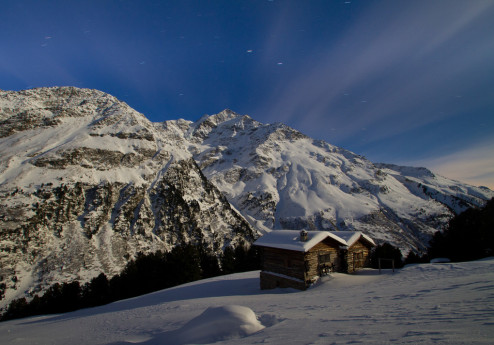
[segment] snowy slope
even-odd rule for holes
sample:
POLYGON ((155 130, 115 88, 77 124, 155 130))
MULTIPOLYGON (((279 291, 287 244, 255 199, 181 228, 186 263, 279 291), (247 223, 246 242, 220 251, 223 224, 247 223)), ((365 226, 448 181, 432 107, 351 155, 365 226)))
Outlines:
POLYGON ((149 253, 159 250, 169 250, 180 243, 203 243, 218 254, 227 246, 243 241, 252 242, 258 235, 240 214, 232 208, 221 192, 206 179, 194 161, 184 142, 176 139, 172 130, 165 130, 162 124, 154 124, 124 103, 105 93, 93 90, 64 87, 36 89, 18 92, 0 92, 0 282, 6 285, 5 298, 0 290, 0 308, 14 298, 25 296, 29 297, 56 282, 87 281, 103 272, 110 277, 120 272, 129 260, 139 252, 149 253))
POLYGON ((190 124, 184 135, 191 143, 191 151, 205 174, 228 198, 231 203, 256 227, 265 231, 277 229, 360 230, 381 241, 385 240, 400 247, 405 254, 411 249, 423 250, 432 233, 443 228, 452 216, 470 207, 482 206, 494 193, 488 189, 470 186, 435 175, 425 168, 402 167, 369 162, 366 158, 324 142, 312 139, 283 124, 262 124, 246 116, 238 115, 228 109, 218 114, 204 117, 196 123, 190 124))
POLYGON ((42 88, 18 92, 1 92, 0 103, 2 126, 0 148, 2 156, 0 168, 0 185, 32 188, 36 185, 50 183, 59 185, 60 181, 90 183, 98 183, 102 181, 129 183, 140 185, 149 181, 163 164, 170 159, 178 160, 191 158, 189 153, 182 147, 162 137, 159 129, 142 115, 110 95, 94 90, 70 88, 42 88))
POLYGON ((387 271, 379 276, 375 270, 365 270, 356 275, 335 274, 324 278, 314 287, 305 291, 297 291, 289 289, 259 291, 259 272, 250 272, 200 281, 100 307, 65 314, 29 318, 0 323, 0 344, 153 344, 172 345, 192 343, 239 344, 355 344, 491 344, 494 337, 494 258, 481 261, 449 264, 428 264, 408 266, 394 273, 387 271))

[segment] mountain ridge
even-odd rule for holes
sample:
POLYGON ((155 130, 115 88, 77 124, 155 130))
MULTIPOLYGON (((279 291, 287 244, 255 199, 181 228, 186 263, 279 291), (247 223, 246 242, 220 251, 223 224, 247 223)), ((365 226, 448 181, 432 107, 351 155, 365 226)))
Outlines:
POLYGON ((116 274, 135 253, 169 249, 178 244, 190 242, 203 243, 218 254, 226 247, 251 242, 263 232, 281 229, 361 230, 379 241, 388 241, 406 251, 424 249, 432 233, 443 228, 454 214, 473 206, 480 206, 494 196, 492 191, 446 179, 425 169, 370 162, 364 157, 320 140, 315 140, 281 123, 265 124, 227 109, 217 114, 204 116, 196 122, 181 119, 155 123, 116 98, 100 91, 70 87, 54 87, 19 91, 0 91, 0 263, 0 282, 6 285, 6 300, 25 294, 31 295, 51 284, 74 279, 85 281, 102 272, 109 275, 116 274))
POLYGON ((200 243, 219 255, 225 247, 253 241, 259 235, 230 204, 219 190, 207 180, 187 150, 184 142, 175 142, 172 136, 163 135, 162 125, 150 123, 144 116, 113 97, 97 91, 72 88, 48 88, 15 93, 0 91, 1 127, 8 124, 11 129, 0 141, 0 264, 0 284, 4 284, 5 298, 0 301, 0 307, 13 298, 38 293, 54 283, 74 280, 87 281, 102 272, 110 276, 119 273, 128 261, 140 252, 148 253, 160 250, 168 250, 182 243, 200 243))
MULTIPOLYGON (((359 230, 371 232, 378 238, 382 237, 366 225, 371 219, 387 218, 389 225, 401 227, 398 223, 404 218, 410 222, 409 207, 415 208, 417 213, 423 212, 432 207, 437 211, 429 216, 449 217, 471 206, 481 206, 493 191, 466 185, 436 175, 424 168, 409 168, 370 162, 366 158, 322 141, 313 139, 283 124, 264 125, 253 120, 247 121, 239 115, 237 117, 211 127, 207 137, 201 137, 203 147, 195 150, 194 158, 206 175, 226 194, 229 199, 251 222, 267 229, 300 228, 338 230, 359 230), (397 214, 395 202, 408 201, 397 214)), ((404 229, 420 233, 426 231, 426 237, 439 227, 430 225, 431 219, 423 219, 418 226, 422 229, 404 229)), ((410 239, 415 247, 422 248, 426 238, 410 239)), ((402 249, 407 243, 397 243, 402 249)))

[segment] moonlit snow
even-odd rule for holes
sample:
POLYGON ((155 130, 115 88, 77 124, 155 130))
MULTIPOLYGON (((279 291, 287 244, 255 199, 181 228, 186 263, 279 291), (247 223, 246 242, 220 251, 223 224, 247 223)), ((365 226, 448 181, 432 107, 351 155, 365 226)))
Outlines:
POLYGON ((198 343, 212 343, 221 340, 236 338, 250 335, 264 328, 264 327, 257 319, 253 311, 247 307, 235 305, 217 307, 210 307, 197 317, 193 319, 177 331, 162 335, 158 342, 163 343, 183 344, 198 343))
POLYGON ((375 344, 491 344, 494 337, 494 258, 474 262, 410 265, 394 273, 387 271, 380 275, 374 270, 364 270, 355 275, 337 274, 322 278, 310 289, 303 291, 289 289, 259 290, 259 272, 250 272, 208 279, 99 307, 58 315, 51 315, 10 321, 0 323, 0 344, 174 344, 200 343, 231 344, 348 344, 352 343, 375 344))

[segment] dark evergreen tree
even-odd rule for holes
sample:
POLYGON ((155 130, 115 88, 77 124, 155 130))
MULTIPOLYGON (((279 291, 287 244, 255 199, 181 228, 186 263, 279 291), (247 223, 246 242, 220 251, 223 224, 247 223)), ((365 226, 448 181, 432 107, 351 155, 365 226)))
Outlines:
POLYGON ((2 316, 1 319, 2 321, 29 316, 30 314, 29 315, 28 303, 25 297, 22 298, 13 300, 9 305, 6 311, 2 316))
POLYGON ((246 255, 247 262, 246 267, 246 271, 250 271, 259 270, 261 269, 261 261, 262 263, 261 257, 261 253, 260 249, 256 246, 250 246, 247 252, 247 257, 246 255))
POLYGON ((340 271, 344 273, 348 273, 348 250, 346 249, 341 249, 339 253, 340 261, 340 271))
POLYGON ((207 278, 217 276, 221 274, 221 268, 220 268, 217 256, 204 244, 198 248, 199 252, 200 261, 201 273, 202 278, 207 278))
POLYGON ((241 243, 235 248, 234 253, 234 272, 243 272, 248 271, 248 265, 247 250, 244 244, 242 243, 241 243))
POLYGON ((49 287, 48 289, 41 298, 40 304, 39 308, 42 313, 52 314, 53 313, 59 313, 63 312, 63 303, 62 288, 61 284, 57 283, 49 287))
MULTIPOLYGON (((400 249, 394 246, 387 242, 380 244, 373 248, 370 255, 370 263, 371 267, 375 268, 379 268, 379 258, 384 259, 390 259, 394 260, 394 264, 395 268, 403 267, 403 260, 402 255, 400 249)), ((381 268, 392 268, 392 263, 387 260, 381 260, 381 268)))
POLYGON ((221 257, 222 274, 227 274, 256 270, 260 269, 261 263, 260 253, 256 247, 252 246, 248 247, 246 244, 240 243, 235 248, 227 247, 221 257))
POLYGON ((492 199, 481 209, 471 208, 460 214, 452 218, 444 232, 436 232, 430 242, 429 246, 428 254, 430 258, 446 257, 454 261, 462 261, 479 259, 485 257, 494 255, 494 199, 492 199))
POLYGON ((191 244, 187 244, 185 245, 175 247, 167 256, 167 261, 166 265, 167 269, 167 281, 173 286, 197 280, 201 279, 201 271, 199 251, 198 252, 197 247, 191 244))
POLYGON ((104 273, 102 273, 91 280, 89 283, 85 284, 82 298, 82 302, 85 307, 102 305, 110 302, 114 300, 111 295, 111 292, 108 279, 104 273))
POLYGON ((424 263, 429 262, 429 260, 427 254, 425 254, 421 256, 412 251, 410 251, 404 261, 404 265, 420 263, 424 263))
POLYGON ((82 291, 79 281, 74 281, 70 283, 62 283, 61 293, 62 297, 61 302, 64 307, 64 312, 76 310, 81 307, 82 297, 82 291))
POLYGON ((230 274, 235 272, 236 264, 235 255, 235 251, 232 247, 228 246, 229 247, 226 247, 221 257, 221 266, 222 274, 230 274))

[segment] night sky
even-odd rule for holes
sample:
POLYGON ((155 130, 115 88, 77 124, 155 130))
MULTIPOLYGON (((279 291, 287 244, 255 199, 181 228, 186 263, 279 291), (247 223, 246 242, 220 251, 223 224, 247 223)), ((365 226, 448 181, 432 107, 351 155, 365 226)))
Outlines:
POLYGON ((486 185, 494 190, 494 0, 319 0, 138 1, 100 0, 96 1, 0 0, 0 90, 17 90, 46 86, 73 86, 103 90, 124 101, 154 122, 182 118, 195 121, 205 114, 214 114, 228 108, 264 123, 282 122, 316 139, 321 139, 367 157, 372 161, 427 167, 443 175, 476 185, 486 185))

